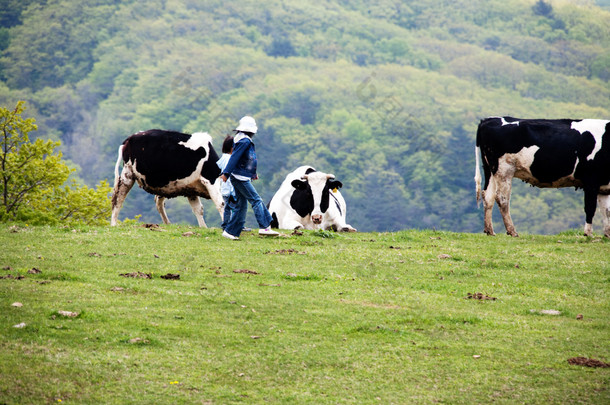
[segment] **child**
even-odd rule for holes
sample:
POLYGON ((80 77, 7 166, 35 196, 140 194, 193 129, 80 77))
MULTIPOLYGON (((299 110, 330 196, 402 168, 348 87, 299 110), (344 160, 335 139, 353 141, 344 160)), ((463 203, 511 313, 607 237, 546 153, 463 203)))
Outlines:
POLYGON ((260 227, 259 234, 275 236, 279 233, 269 229, 272 217, 264 203, 251 183, 251 179, 257 179, 257 159, 255 151, 255 146, 251 138, 257 133, 257 127, 254 118, 244 115, 235 131, 233 151, 228 162, 222 172, 222 178, 224 182, 230 178, 235 191, 235 208, 222 234, 225 238, 237 240, 244 226, 247 210, 247 203, 250 202, 255 214, 256 219, 260 227))
MULTIPOLYGON (((230 179, 228 179, 221 183, 220 189, 225 205, 221 227, 224 230, 236 208, 235 203, 235 192, 230 179)), ((231 135, 227 135, 223 141, 221 158, 216 162, 222 173, 225 168, 231 156, 233 149, 233 145, 234 139, 231 135)))

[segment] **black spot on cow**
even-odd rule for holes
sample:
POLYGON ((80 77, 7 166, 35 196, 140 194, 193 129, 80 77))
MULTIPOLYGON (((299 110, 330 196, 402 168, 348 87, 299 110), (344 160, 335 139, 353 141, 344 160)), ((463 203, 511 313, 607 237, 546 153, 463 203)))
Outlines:
POLYGON ((279 226, 279 222, 277 216, 275 212, 273 212, 272 215, 272 220, 270 226, 270 227, 274 228, 278 228, 279 226))
MULTIPOLYGON (((207 152, 203 146, 194 150, 179 143, 186 143, 192 135, 176 132, 154 129, 132 135, 123 142, 123 161, 132 161, 136 163, 137 170, 146 177, 146 186, 158 188, 166 185, 173 181, 184 178, 190 175, 201 159, 207 157, 207 152), (163 162, 162 166, 159 162, 163 162)), ((202 176, 213 183, 220 174, 220 170, 216 164, 219 158, 214 149, 210 148, 209 157, 205 162, 201 171, 202 176)))
POLYGON ((328 179, 327 181, 323 191, 321 202, 320 207, 321 205, 321 211, 325 213, 328 209, 330 200, 330 191, 334 189, 338 189, 342 187, 342 183, 340 181, 328 179))
POLYGON ((314 203, 313 194, 310 186, 306 180, 295 180, 291 183, 295 190, 290 199, 290 206, 297 212, 299 216, 304 217, 308 216, 313 211, 314 207, 314 203))

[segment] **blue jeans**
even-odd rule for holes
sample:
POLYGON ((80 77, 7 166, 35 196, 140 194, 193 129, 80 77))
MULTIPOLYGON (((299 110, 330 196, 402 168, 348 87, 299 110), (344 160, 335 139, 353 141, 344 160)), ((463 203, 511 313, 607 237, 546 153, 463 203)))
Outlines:
POLYGON ((223 214, 223 220, 221 224, 221 228, 224 230, 229 222, 231 218, 233 213, 236 209, 235 201, 233 197, 231 196, 223 196, 223 199, 225 203, 225 206, 223 214))
POLYGON ((235 190, 236 198, 235 208, 228 223, 225 228, 226 232, 238 238, 245 224, 248 201, 252 207, 256 218, 260 228, 266 228, 270 225, 272 218, 267 208, 250 181, 240 181, 231 175, 231 181, 235 190))

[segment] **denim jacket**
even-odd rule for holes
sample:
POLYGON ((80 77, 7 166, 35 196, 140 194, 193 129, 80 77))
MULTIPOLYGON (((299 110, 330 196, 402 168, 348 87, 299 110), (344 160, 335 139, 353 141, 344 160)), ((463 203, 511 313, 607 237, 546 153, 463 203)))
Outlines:
POLYGON ((233 152, 228 162, 223 171, 223 174, 228 175, 235 175, 244 176, 250 178, 256 178, 257 163, 257 159, 255 150, 255 146, 250 137, 240 131, 234 138, 234 145, 233 152))

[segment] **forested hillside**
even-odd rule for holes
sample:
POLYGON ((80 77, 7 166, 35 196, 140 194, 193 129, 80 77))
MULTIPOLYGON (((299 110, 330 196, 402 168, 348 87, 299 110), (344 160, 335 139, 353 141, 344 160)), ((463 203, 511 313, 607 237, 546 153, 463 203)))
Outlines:
MULTIPOLYGON (((210 132, 219 150, 223 138, 245 113, 256 117, 260 132, 255 138, 259 160, 258 192, 268 201, 288 172, 305 163, 334 174, 345 184, 342 190, 348 205, 348 222, 360 230, 395 230, 409 228, 433 228, 458 231, 482 232, 482 211, 476 208, 474 189, 474 135, 479 120, 489 115, 547 118, 610 118, 610 14, 607 2, 518 0, 395 1, 291 0, 282 1, 110 0, 7 0, 0 11, 0 105, 9 106, 25 99, 40 129, 32 135, 61 141, 64 154, 87 184, 113 178, 118 146, 132 132, 152 128, 210 132)), ((520 232, 551 233, 583 225, 582 190, 536 190, 515 181, 511 212, 520 232)), ((135 188, 128 197, 121 217, 144 214, 142 221, 160 222, 151 196, 135 188)), ((168 203, 170 220, 196 222, 185 199, 175 199, 168 203)), ((220 221, 209 203, 206 219, 212 226, 220 221)))

